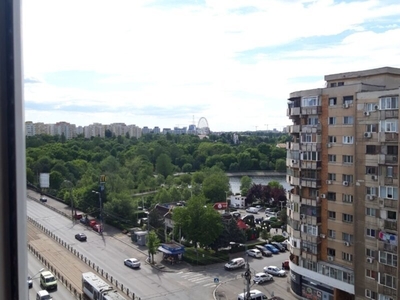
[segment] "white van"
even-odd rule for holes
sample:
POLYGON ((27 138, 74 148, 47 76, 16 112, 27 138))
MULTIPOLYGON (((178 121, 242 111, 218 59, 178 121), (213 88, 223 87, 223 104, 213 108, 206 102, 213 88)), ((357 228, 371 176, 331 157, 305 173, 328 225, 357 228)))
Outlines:
POLYGON ((245 262, 244 258, 235 258, 233 259, 227 263, 226 262, 225 266, 224 266, 226 270, 231 270, 235 269, 242 268, 245 266, 245 262))
POLYGON ((38 291, 36 296, 36 300, 52 300, 52 298, 49 293, 45 290, 40 290, 42 291, 38 291))
MULTIPOLYGON (((250 290, 250 299, 253 300, 266 300, 268 299, 266 295, 260 291, 258 290, 250 290)), ((238 300, 243 300, 247 299, 246 297, 247 293, 242 293, 238 295, 238 300)))
POLYGON ((253 214, 257 214, 259 210, 258 208, 254 207, 250 207, 246 209, 246 212, 253 213, 253 214))

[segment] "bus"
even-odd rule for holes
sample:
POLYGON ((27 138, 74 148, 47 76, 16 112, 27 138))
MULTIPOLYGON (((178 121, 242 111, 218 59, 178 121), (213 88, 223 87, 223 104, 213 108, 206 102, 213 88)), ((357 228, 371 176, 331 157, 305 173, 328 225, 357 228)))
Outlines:
POLYGON ((82 273, 82 290, 84 294, 84 299, 95 300, 128 300, 119 293, 110 285, 102 279, 97 275, 92 272, 82 273))

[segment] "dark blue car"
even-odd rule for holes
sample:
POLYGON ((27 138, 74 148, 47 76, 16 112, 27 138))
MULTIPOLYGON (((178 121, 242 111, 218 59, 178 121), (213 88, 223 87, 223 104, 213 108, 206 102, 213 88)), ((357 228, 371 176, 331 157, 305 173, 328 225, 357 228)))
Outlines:
POLYGON ((265 248, 274 254, 279 254, 279 250, 272 245, 271 244, 268 244, 264 245, 265 248))

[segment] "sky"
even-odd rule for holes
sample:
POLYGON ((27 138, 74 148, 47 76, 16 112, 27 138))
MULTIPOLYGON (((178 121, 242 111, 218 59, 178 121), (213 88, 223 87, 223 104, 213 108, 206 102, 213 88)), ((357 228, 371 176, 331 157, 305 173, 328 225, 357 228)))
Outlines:
POLYGON ((168 128, 197 125, 201 118, 205 118, 211 131, 236 131, 281 129, 291 123, 286 114, 287 100, 291 92, 324 87, 324 75, 383 67, 400 67, 400 0, 335 1, 331 0, 133 0, 24 0, 22 9, 25 121, 52 123, 63 121, 82 127, 95 123, 124 123, 128 125, 168 128))

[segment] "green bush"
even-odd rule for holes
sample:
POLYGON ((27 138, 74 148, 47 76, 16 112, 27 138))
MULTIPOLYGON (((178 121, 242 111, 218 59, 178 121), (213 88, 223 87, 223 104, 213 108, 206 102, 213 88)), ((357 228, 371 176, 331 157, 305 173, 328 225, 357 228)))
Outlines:
POLYGON ((281 221, 279 221, 271 223, 271 228, 281 228, 283 224, 281 221))
POLYGON ((225 262, 229 261, 229 256, 228 251, 220 251, 216 253, 212 250, 206 250, 202 248, 197 248, 197 254, 195 248, 186 248, 183 256, 183 260, 191 264, 206 265, 217 263, 225 262))
POLYGON ((282 242, 287 239, 283 236, 281 235, 276 235, 272 237, 272 241, 277 242, 282 242))
POLYGON ((269 220, 270 223, 274 223, 278 222, 278 221, 277 217, 271 217, 269 220))

